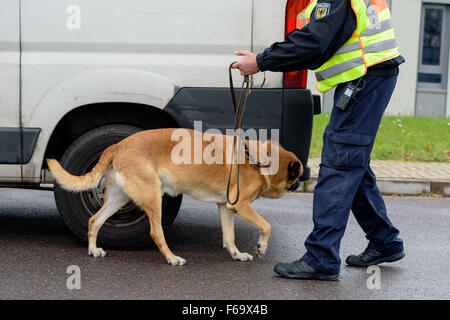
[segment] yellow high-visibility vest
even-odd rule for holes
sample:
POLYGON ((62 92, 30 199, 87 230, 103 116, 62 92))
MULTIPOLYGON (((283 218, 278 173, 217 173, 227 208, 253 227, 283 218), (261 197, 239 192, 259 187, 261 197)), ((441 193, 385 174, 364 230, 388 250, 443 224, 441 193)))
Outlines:
MULTIPOLYGON (((321 92, 325 92, 333 88, 338 84, 354 80, 366 74, 367 68, 400 55, 393 28, 392 23, 390 10, 386 0, 351 0, 352 8, 357 18, 357 26, 352 36, 331 58, 315 71, 317 82, 317 89, 321 92)), ((310 18, 318 4, 316 0, 312 0, 308 6, 298 15, 296 29, 300 29, 310 22, 310 18)), ((315 15, 319 17, 323 14, 326 14, 326 8, 321 7, 316 10, 322 10, 315 15)))

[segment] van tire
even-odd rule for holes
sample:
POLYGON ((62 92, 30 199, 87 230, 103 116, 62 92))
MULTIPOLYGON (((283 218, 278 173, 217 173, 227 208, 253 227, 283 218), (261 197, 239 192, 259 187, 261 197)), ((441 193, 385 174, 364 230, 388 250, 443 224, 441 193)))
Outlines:
MULTIPOLYGON (((120 124, 111 124, 95 128, 82 135, 71 144, 62 157, 60 163, 70 173, 76 175, 83 175, 90 171, 97 162, 104 149, 136 132, 141 131, 138 127, 120 124)), ((97 242, 98 246, 113 249, 133 249, 145 246, 151 242, 149 221, 145 213, 130 202, 105 222, 98 233, 97 242)), ((101 206, 102 200, 102 188, 75 193, 63 189, 55 182, 54 194, 57 207, 61 217, 74 234, 87 244, 88 220, 101 206)), ((182 196, 171 197, 164 195, 162 203, 162 225, 164 230, 168 230, 178 213, 182 200, 182 196)))

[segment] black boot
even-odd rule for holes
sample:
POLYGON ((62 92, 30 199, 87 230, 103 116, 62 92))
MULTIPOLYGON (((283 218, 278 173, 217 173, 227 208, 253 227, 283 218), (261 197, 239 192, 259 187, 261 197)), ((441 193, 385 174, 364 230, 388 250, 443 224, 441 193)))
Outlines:
POLYGON ((366 267, 372 265, 376 265, 385 262, 392 262, 397 261, 402 259, 405 255, 404 250, 398 253, 385 255, 374 249, 367 248, 364 252, 358 255, 352 255, 348 256, 346 260, 346 264, 351 266, 366 267))
POLYGON ((291 279, 295 279, 310 280, 312 279, 334 281, 339 279, 339 274, 330 274, 322 273, 318 272, 311 267, 304 261, 302 259, 289 263, 279 263, 274 267, 274 271, 283 277, 291 279))

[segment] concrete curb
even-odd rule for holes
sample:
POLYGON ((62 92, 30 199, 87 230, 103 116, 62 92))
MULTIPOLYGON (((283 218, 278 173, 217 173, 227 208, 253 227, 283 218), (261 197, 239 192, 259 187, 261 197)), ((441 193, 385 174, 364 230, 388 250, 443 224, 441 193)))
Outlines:
MULTIPOLYGON (((435 194, 446 196, 450 196, 450 180, 432 180, 410 179, 397 179, 377 178, 377 184, 379 188, 383 194, 391 194, 414 195, 418 195, 430 193, 435 194)), ((311 177, 309 181, 305 186, 302 192, 313 192, 317 182, 317 177, 311 177)))

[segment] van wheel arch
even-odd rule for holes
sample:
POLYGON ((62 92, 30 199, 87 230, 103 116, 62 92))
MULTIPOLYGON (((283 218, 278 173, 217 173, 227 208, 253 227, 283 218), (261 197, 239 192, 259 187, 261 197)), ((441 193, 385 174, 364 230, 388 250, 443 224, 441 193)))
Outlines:
MULTIPOLYGON (((56 143, 56 145, 49 144, 45 158, 54 158, 60 160, 63 167, 68 168, 68 172, 75 170, 74 174, 84 174, 91 169, 79 167, 86 165, 86 161, 96 161, 95 156, 109 145, 115 143, 133 133, 146 129, 152 129, 168 127, 177 127, 176 122, 159 109, 153 110, 143 110, 142 107, 133 108, 133 106, 122 107, 107 105, 80 109, 61 120, 53 133, 50 142, 56 143), (113 115, 100 119, 106 113, 113 115), (95 155, 88 152, 93 148, 95 155), (57 135, 62 132, 64 136, 57 135), (133 118, 137 120, 133 124, 133 118), (83 159, 89 157, 93 159, 83 159)), ((82 240, 87 242, 87 220, 98 208, 102 203, 88 202, 90 195, 74 194, 64 190, 57 184, 55 184, 55 198, 59 212, 70 230, 82 240), (77 205, 84 202, 83 206, 77 205)), ((134 225, 130 226, 126 224, 122 225, 113 219, 111 223, 104 226, 104 232, 100 232, 98 236, 99 243, 106 247, 112 248, 129 249, 138 248, 150 242, 148 219, 145 217, 145 213, 141 212, 144 218, 132 221, 134 225), (113 231, 117 224, 117 234, 113 231)), ((182 201, 182 196, 174 197, 163 196, 163 227, 167 230, 176 218, 182 201)), ((140 215, 135 209, 133 215, 140 215)))
MULTIPOLYGON (((44 159, 49 158, 60 160, 67 148, 78 138, 85 133, 99 126, 111 124, 120 124, 136 126, 143 130, 150 129, 175 127, 179 127, 178 122, 170 115, 165 111, 155 107, 146 105, 131 103, 118 103, 102 103, 86 105, 78 107, 70 111, 58 122, 53 131, 47 144, 44 159)), ((47 168, 44 160, 43 169, 47 168)))

